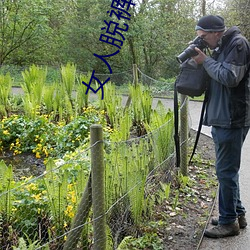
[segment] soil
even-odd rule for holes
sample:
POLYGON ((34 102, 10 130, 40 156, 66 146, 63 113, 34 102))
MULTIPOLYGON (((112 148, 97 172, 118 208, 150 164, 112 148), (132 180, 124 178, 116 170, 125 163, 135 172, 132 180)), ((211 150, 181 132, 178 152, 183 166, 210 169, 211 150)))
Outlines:
POLYGON ((37 159, 34 154, 30 153, 24 153, 17 155, 14 156, 12 152, 8 152, 3 155, 0 156, 0 160, 4 160, 5 164, 8 165, 12 165, 14 174, 14 177, 16 181, 20 179, 20 177, 24 177, 22 176, 28 177, 32 175, 33 176, 38 176, 44 173, 45 169, 45 166, 43 162, 43 159, 37 159))
MULTIPOLYGON (((212 139, 205 135, 201 134, 197 148, 196 155, 193 164, 189 165, 188 176, 192 180, 191 184, 187 184, 185 188, 181 188, 177 183, 175 188, 179 189, 179 200, 176 209, 173 209, 173 205, 170 201, 157 209, 167 215, 167 227, 163 228, 159 230, 159 235, 161 235, 164 243, 164 250, 192 250, 199 249, 203 237, 203 233, 205 229, 211 213, 214 207, 217 190, 217 185, 218 185, 215 173, 214 162, 215 162, 214 145, 212 139)), ((196 132, 191 131, 191 137, 192 139, 190 145, 192 147, 196 132)), ((176 194, 172 194, 172 199, 175 199, 176 194)))

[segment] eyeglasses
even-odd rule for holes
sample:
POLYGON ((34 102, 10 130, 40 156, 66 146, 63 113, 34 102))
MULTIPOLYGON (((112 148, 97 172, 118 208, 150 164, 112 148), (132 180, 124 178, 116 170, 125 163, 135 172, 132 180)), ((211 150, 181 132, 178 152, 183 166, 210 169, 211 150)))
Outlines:
POLYGON ((207 32, 199 36, 200 38, 204 39, 210 34, 215 32, 207 32))

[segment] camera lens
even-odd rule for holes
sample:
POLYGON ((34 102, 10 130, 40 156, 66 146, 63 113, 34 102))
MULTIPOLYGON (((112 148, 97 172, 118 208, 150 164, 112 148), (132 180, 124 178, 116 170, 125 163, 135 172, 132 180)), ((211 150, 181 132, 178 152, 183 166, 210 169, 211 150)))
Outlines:
POLYGON ((199 48, 201 50, 205 49, 208 45, 207 44, 201 37, 197 36, 191 43, 181 54, 176 57, 178 62, 181 63, 182 63, 191 57, 192 57, 199 54, 195 51, 195 47, 199 48))
POLYGON ((181 63, 182 63, 188 59, 189 58, 194 56, 198 54, 195 50, 194 48, 197 46, 195 44, 191 44, 189 47, 184 50, 181 54, 176 57, 178 62, 181 63))

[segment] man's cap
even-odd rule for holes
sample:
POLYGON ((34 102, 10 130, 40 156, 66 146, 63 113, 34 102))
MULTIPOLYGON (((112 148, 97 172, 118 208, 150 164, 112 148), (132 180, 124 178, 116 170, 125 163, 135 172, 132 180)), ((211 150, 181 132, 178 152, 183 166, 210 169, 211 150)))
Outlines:
POLYGON ((202 30, 208 32, 217 32, 224 31, 225 29, 224 20, 221 16, 215 15, 208 15, 200 18, 195 28, 195 30, 202 30))

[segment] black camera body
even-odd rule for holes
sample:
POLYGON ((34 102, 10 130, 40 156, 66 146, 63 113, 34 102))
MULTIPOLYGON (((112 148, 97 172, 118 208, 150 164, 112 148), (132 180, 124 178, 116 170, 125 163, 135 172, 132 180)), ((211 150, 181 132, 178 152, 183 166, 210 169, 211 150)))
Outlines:
POLYGON ((207 44, 201 37, 197 36, 190 44, 181 54, 177 56, 177 59, 179 63, 182 63, 187 60, 187 59, 196 55, 198 55, 199 54, 195 51, 195 47, 199 48, 201 50, 206 49, 208 45, 207 44))

